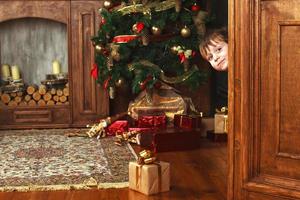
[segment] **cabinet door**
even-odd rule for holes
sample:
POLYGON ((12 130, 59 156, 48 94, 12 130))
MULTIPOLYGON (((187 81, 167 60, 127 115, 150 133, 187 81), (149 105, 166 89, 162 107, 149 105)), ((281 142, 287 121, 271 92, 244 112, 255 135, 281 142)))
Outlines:
POLYGON ((72 40, 70 41, 72 56, 72 65, 71 69, 72 79, 72 109, 73 123, 75 126, 80 125, 85 125, 88 123, 98 120, 99 118, 107 116, 109 112, 109 103, 107 95, 91 76, 90 73, 94 60, 94 49, 90 39, 95 35, 98 28, 99 20, 100 17, 98 11, 101 5, 101 1, 71 1, 71 36, 72 40))
POLYGON ((229 168, 231 177, 229 184, 229 199, 254 200, 265 200, 300 199, 300 86, 299 82, 300 66, 300 0, 278 0, 268 1, 256 0, 246 1, 234 0, 231 9, 231 18, 232 25, 230 29, 231 54, 230 85, 230 108, 231 114, 230 143, 230 158, 231 164, 229 168))

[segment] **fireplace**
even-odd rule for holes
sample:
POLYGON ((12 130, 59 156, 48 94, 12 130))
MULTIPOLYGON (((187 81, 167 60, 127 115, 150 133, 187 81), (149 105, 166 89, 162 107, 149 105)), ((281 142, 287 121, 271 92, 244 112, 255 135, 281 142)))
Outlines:
POLYGON ((98 1, 13 1, 1 1, 0 8, 0 47, 1 81, 0 129, 17 128, 52 128, 81 127, 94 122, 109 114, 109 106, 107 95, 103 89, 91 78, 90 73, 94 59, 94 49, 90 41, 96 30, 99 23, 97 11, 102 4, 98 1))

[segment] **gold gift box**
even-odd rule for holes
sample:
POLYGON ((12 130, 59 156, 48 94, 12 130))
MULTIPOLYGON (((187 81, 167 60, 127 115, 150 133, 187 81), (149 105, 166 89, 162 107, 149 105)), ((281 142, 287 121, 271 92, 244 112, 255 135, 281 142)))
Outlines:
POLYGON ((219 134, 223 133, 227 133, 228 132, 227 129, 228 131, 227 125, 228 127, 227 119, 228 115, 216 113, 214 119, 214 133, 221 133, 219 134))
POLYGON ((170 187, 170 165, 169 163, 160 161, 160 162, 155 163, 147 165, 140 165, 135 162, 130 162, 129 165, 129 188, 140 192, 147 195, 155 194, 157 193, 169 191, 170 187))

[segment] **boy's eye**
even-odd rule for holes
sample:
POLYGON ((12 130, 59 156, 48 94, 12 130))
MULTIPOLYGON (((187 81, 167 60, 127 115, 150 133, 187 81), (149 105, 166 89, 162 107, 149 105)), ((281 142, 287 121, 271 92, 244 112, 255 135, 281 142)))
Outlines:
POLYGON ((217 52, 219 52, 223 49, 221 47, 217 49, 217 52))

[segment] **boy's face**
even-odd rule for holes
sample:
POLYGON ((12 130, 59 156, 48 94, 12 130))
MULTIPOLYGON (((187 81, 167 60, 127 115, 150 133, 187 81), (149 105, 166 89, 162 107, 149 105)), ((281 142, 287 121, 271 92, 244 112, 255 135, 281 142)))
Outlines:
POLYGON ((219 42, 213 41, 212 42, 213 45, 208 45, 207 54, 207 59, 215 70, 220 71, 226 71, 228 68, 228 45, 226 42, 222 41, 217 41, 219 42))

